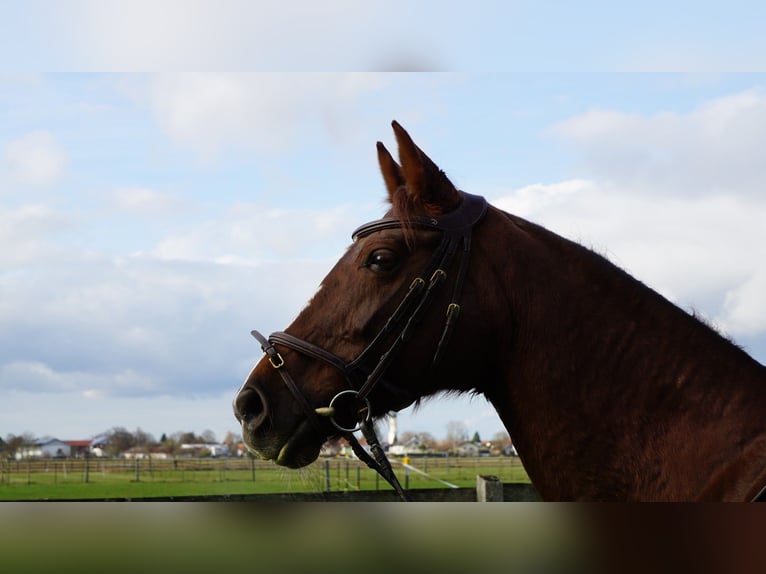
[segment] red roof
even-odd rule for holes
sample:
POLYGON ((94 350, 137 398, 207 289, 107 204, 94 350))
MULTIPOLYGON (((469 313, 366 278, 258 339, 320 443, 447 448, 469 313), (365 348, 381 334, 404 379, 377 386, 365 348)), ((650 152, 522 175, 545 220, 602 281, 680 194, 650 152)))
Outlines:
POLYGON ((92 441, 90 440, 67 440, 69 441, 64 441, 64 442, 72 447, 88 447, 90 446, 92 441))

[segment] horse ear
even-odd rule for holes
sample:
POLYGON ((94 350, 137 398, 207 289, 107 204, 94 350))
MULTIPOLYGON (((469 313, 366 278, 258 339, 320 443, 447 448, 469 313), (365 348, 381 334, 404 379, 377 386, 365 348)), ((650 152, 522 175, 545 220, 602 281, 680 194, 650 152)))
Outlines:
POLYGON ((393 121, 392 125, 398 144, 401 169, 405 182, 410 201, 423 206, 427 211, 429 215, 439 215, 451 211, 460 204, 460 194, 441 169, 415 144, 410 136, 398 122, 393 121))
POLYGON ((393 203, 394 194, 400 187, 405 185, 405 180, 401 168, 381 142, 377 142, 378 159, 381 171, 389 196, 389 200, 393 203))

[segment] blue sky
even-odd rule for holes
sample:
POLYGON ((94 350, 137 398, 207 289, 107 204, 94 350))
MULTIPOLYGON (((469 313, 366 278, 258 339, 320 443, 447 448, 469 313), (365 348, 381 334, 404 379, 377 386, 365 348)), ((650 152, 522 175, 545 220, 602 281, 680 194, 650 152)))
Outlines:
MULTIPOLYGON (((766 211, 763 143, 766 138, 766 76, 762 74, 533 73, 457 74, 6 74, 0 79, 0 434, 28 432, 68 439, 89 437, 115 425, 159 434, 185 430, 237 431, 230 400, 260 354, 249 329, 268 332, 286 327, 348 244, 353 228, 382 214, 384 191, 376 163, 375 141, 394 147, 389 121, 396 118, 460 187, 592 247, 686 309, 696 309, 737 340, 759 361, 766 361, 766 211)), ((480 398, 435 399, 400 416, 400 429, 445 436, 448 423, 456 421, 488 438, 503 428, 490 406, 480 398)))

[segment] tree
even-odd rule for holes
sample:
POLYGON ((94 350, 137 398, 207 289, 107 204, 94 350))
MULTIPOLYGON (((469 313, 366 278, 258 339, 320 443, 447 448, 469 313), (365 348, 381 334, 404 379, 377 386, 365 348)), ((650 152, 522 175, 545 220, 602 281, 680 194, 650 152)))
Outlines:
POLYGON ((213 444, 217 443, 216 436, 214 432, 209 429, 207 429, 202 432, 201 437, 203 443, 209 444, 213 444))
POLYGON ((242 440, 241 436, 235 434, 231 431, 227 431, 225 435, 223 440, 223 444, 229 445, 230 447, 237 443, 241 442, 242 440))
POLYGON ((135 446, 135 436, 123 427, 114 427, 106 433, 109 437, 106 446, 105 451, 110 455, 117 456, 135 446))
POLYGON ((465 425, 462 421, 450 421, 447 425, 447 440, 453 447, 457 444, 466 441, 468 437, 468 432, 465 425))
POLYGON ((160 442, 162 451, 169 454, 173 454, 177 452, 179 444, 176 439, 178 438, 177 433, 169 437, 163 432, 161 443, 160 442))
POLYGON ((151 434, 144 432, 139 426, 134 433, 134 446, 149 446, 156 443, 154 438, 151 434))
POLYGON ((196 444, 201 442, 193 432, 183 432, 177 433, 179 437, 175 440, 179 445, 184 444, 196 444))
POLYGON ((30 440, 30 436, 28 434, 20 435, 9 434, 6 438, 5 443, 5 450, 9 456, 14 456, 21 447, 25 445, 31 444, 34 440, 30 440))
POLYGON ((472 441, 474 443, 480 443, 481 441, 478 431, 476 431, 473 436, 472 441))

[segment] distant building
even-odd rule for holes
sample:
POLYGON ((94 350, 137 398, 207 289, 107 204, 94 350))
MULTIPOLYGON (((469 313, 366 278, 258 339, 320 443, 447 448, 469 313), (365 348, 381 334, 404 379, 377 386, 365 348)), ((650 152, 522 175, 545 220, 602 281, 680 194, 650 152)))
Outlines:
POLYGON ((393 444, 388 447, 388 453, 393 456, 415 456, 427 454, 432 451, 419 435, 414 435, 408 439, 404 444, 393 444))
POLYGON ((395 445, 398 443, 397 426, 397 413, 392 413, 388 416, 389 428, 387 440, 389 445, 395 445))
POLYGON ((91 455, 97 457, 101 457, 105 456, 105 449, 108 444, 109 436, 105 435, 101 435, 94 438, 91 442, 90 449, 91 455))
POLYGON ((455 447, 455 455, 462 457, 475 457, 479 456, 479 444, 472 442, 465 442, 455 447))
POLYGON ((136 446, 138 447, 133 447, 122 453, 122 457, 128 459, 137 459, 141 460, 145 459, 160 460, 165 460, 169 458, 169 456, 166 452, 152 451, 142 446, 136 446))
POLYGON ((485 444, 477 442, 464 442, 456 447, 454 450, 454 455, 461 457, 471 457, 490 456, 490 447, 485 444))
POLYGON ((192 456, 199 456, 203 454, 207 456, 216 457, 229 456, 229 445, 220 443, 213 444, 203 443, 197 443, 189 444, 185 443, 180 446, 181 451, 185 454, 188 454, 192 456))
POLYGON ((34 444, 21 446, 16 452, 15 457, 18 460, 32 458, 66 458, 71 456, 71 446, 66 442, 51 437, 37 440, 34 444))
POLYGON ((65 441, 70 447, 70 452, 69 456, 77 458, 82 458, 91 455, 91 445, 92 441, 88 439, 89 440, 71 440, 65 441))

